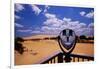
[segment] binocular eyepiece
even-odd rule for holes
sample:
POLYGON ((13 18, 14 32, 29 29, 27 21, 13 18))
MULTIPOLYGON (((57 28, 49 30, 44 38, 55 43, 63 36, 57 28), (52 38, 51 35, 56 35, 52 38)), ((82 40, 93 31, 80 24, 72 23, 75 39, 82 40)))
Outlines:
POLYGON ((65 29, 61 31, 58 37, 58 42, 60 47, 63 52, 63 53, 67 54, 72 52, 75 47, 76 43, 76 35, 74 31, 70 29, 65 29))

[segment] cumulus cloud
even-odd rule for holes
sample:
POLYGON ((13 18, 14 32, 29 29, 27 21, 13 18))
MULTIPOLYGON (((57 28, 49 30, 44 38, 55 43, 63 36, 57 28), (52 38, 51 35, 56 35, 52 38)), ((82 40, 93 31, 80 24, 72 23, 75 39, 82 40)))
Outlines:
POLYGON ((38 6, 34 5, 30 5, 33 11, 36 15, 39 15, 41 12, 42 11, 38 6))
POLYGON ((86 28, 87 27, 85 23, 80 23, 80 27, 82 28, 86 28))
POLYGON ((50 31, 59 30, 59 28, 46 26, 44 26, 40 29, 43 31, 50 31))
POLYGON ((83 16, 87 13, 85 11, 81 11, 80 14, 82 16, 83 16))
POLYGON ((45 15, 47 18, 46 22, 45 20, 43 24, 46 25, 52 26, 53 27, 57 27, 61 26, 61 25, 64 21, 58 18, 57 17, 55 14, 46 13, 45 15))
POLYGON ((67 28, 71 29, 75 31, 76 35, 80 36, 81 35, 93 36, 94 34, 93 35, 94 31, 94 29, 93 31, 94 27, 93 23, 91 23, 88 25, 84 23, 82 23, 79 21, 74 21, 70 18, 67 18, 65 17, 62 19, 57 18, 57 16, 53 14, 47 13, 50 14, 46 16, 47 18, 46 22, 45 20, 43 24, 45 25, 41 27, 42 32, 49 34, 53 34, 58 35, 61 31, 62 30, 67 28))
POLYGON ((21 11, 25 9, 22 4, 15 4, 15 11, 17 12, 21 11))
POLYGON ((48 34, 55 35, 59 34, 59 32, 60 28, 52 27, 47 26, 43 26, 41 29, 41 30, 43 33, 44 34, 48 34))
POLYGON ((49 18, 51 19, 47 19, 44 23, 44 25, 55 26, 53 27, 58 27, 64 22, 62 20, 55 18, 49 18))
MULTIPOLYGON (((21 32, 25 32, 23 33, 27 32, 33 34, 52 34, 57 35, 64 29, 68 28, 74 30, 75 32, 78 36, 82 35, 93 36, 94 34, 94 24, 92 23, 91 22, 88 26, 86 23, 82 23, 82 22, 75 20, 77 21, 73 21, 73 19, 64 17, 65 18, 59 19, 61 18, 58 18, 56 14, 48 13, 48 9, 51 8, 49 6, 45 6, 44 10, 43 11, 43 13, 46 18, 46 19, 43 23, 43 24, 40 28, 32 30, 32 28, 30 29, 20 29, 16 31, 21 32)), ((79 14, 84 17, 89 18, 93 18, 94 17, 94 13, 95 12, 91 11, 87 13, 85 11, 81 11, 79 14)), ((42 11, 37 5, 29 5, 32 9, 33 12, 37 15, 39 15, 42 11)), ((21 11, 25 9, 23 5, 19 4, 15 4, 15 11, 17 12, 21 11)), ((18 23, 15 23, 15 26, 21 28, 25 27, 24 26, 18 23)), ((20 16, 16 15, 15 14, 15 19, 20 19, 20 16)))
POLYGON ((56 18, 56 15, 55 14, 45 13, 45 16, 48 18, 56 18))
POLYGON ((24 26, 18 23, 15 23, 15 26, 18 27, 23 28, 24 26))
POLYGON ((87 26, 90 28, 94 28, 94 24, 92 23, 91 23, 87 26))
POLYGON ((95 24, 91 23, 88 25, 85 23, 83 23, 79 21, 73 21, 73 19, 64 17, 65 18, 59 19, 57 16, 57 15, 49 13, 45 13, 45 17, 47 18, 43 23, 43 25, 39 28, 35 29, 32 31, 30 32, 33 34, 47 34, 51 35, 49 34, 54 35, 59 35, 59 33, 64 29, 68 29, 66 28, 74 30, 76 34, 76 35, 81 36, 79 35, 93 36, 94 36, 94 25, 95 24))
POLYGON ((67 22, 70 22, 71 20, 71 18, 68 18, 64 17, 63 20, 67 22))
POLYGON ((82 11, 81 10, 80 15, 88 18, 93 18, 94 17, 94 13, 95 12, 91 11, 88 13, 84 12, 86 11, 82 11))
POLYGON ((94 12, 92 11, 86 14, 87 19, 88 18, 93 18, 94 16, 94 12))

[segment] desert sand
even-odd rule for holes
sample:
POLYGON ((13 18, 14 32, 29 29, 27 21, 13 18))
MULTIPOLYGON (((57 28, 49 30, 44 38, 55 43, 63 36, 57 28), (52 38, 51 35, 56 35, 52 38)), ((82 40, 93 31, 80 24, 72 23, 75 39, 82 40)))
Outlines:
MULTIPOLYGON (((16 50, 15 53, 15 65, 27 65, 34 64, 38 64, 42 62, 50 57, 51 57, 56 54, 60 52, 62 52, 57 41, 55 40, 43 40, 33 41, 29 40, 31 41, 25 41, 22 43, 24 47, 26 47, 27 48, 23 54, 21 56, 16 50)), ((94 54, 94 44, 92 43, 77 43, 75 48, 72 53, 77 54, 85 55, 89 55, 93 56, 94 54)), ((37 36, 26 37, 23 39, 41 38, 42 39, 46 36, 39 35, 37 36)), ((47 36, 45 37, 49 37, 51 36, 47 36)))

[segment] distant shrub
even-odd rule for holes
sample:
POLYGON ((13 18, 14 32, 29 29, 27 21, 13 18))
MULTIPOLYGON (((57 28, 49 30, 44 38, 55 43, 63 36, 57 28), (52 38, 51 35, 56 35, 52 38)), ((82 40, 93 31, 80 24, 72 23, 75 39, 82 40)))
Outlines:
POLYGON ((89 37, 86 39, 90 40, 94 40, 94 37, 89 37))
POLYGON ((24 40, 24 39, 20 37, 16 37, 18 38, 15 38, 15 42, 23 42, 24 40))
POLYGON ((21 54, 23 54, 24 50, 24 48, 22 44, 20 43, 24 41, 22 38, 18 37, 16 38, 15 39, 15 50, 19 52, 21 54))
POLYGON ((80 38, 81 39, 86 39, 86 36, 85 35, 81 35, 80 38))

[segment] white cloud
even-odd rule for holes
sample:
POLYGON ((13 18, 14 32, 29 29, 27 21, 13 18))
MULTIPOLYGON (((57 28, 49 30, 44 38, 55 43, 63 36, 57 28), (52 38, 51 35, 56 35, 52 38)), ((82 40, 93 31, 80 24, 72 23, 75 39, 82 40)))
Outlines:
POLYGON ((87 19, 88 18, 93 18, 94 16, 94 12, 92 11, 86 14, 87 19))
POLYGON ((55 18, 49 18, 51 19, 47 19, 44 23, 44 25, 47 25, 57 27, 61 26, 63 22, 62 20, 55 18))
POLYGON ((91 23, 87 26, 90 28, 94 28, 94 24, 92 23, 91 23))
POLYGON ((24 29, 24 30, 21 29, 16 31, 21 32, 31 32, 33 30, 28 29, 24 29))
POLYGON ((47 4, 45 7, 46 9, 50 9, 50 8, 47 4))
POLYGON ((46 13, 45 15, 47 18, 47 19, 44 23, 44 25, 48 25, 54 27, 60 27, 64 21, 60 19, 59 20, 55 14, 46 13))
POLYGON ((44 31, 45 30, 49 30, 49 27, 47 26, 43 26, 41 29, 44 31))
POLYGON ((80 23, 80 27, 82 28, 86 28, 87 27, 85 23, 80 23))
POLYGON ((44 11, 42 12, 46 13, 50 7, 47 5, 46 4, 44 11))
POLYGON ((44 9, 44 13, 48 12, 47 11, 47 9, 44 9))
POLYGON ((94 29, 93 28, 89 28, 87 27, 88 28, 83 28, 76 30, 76 34, 80 36, 80 35, 93 36, 94 36, 94 29))
POLYGON ((46 18, 47 18, 45 22, 44 20, 43 26, 37 30, 34 30, 33 33, 40 34, 48 34, 59 35, 59 33, 64 29, 68 29, 66 28, 74 30, 75 32, 78 36, 82 35, 93 36, 94 34, 93 35, 94 31, 94 29, 93 31, 94 27, 93 23, 92 23, 88 25, 84 24, 86 23, 81 23, 78 21, 74 21, 70 18, 67 18, 65 17, 62 19, 57 18, 57 16, 55 14, 45 13, 46 18))
POLYGON ((95 32, 91 29, 89 28, 92 27, 93 29, 93 24, 90 24, 89 27, 84 23, 80 23, 79 21, 70 21, 66 23, 62 20, 62 22, 61 24, 58 20, 58 23, 53 23, 50 25, 48 24, 47 26, 43 27, 42 26, 42 30, 45 30, 45 32, 49 31, 49 33, 57 34, 58 35, 59 34, 61 30, 69 28, 69 29, 73 29, 76 33, 78 36, 83 35, 91 36, 92 35, 93 36, 92 32, 93 33, 95 32), (55 25, 57 26, 54 26, 55 25), (91 31, 90 32, 90 30, 91 30, 91 31))
POLYGON ((55 14, 45 13, 45 16, 48 18, 56 18, 56 15, 55 14))
POLYGON ((66 22, 70 22, 71 20, 71 18, 67 18, 65 17, 62 19, 66 22))
POLYGON ((24 26, 18 23, 15 23, 15 26, 18 27, 23 28, 24 26))
POLYGON ((59 28, 46 26, 44 26, 40 29, 43 31, 46 31, 44 30, 49 31, 59 30, 59 28))
POLYGON ((47 26, 43 26, 41 29, 43 33, 43 34, 47 34, 58 35, 60 32, 60 28, 52 27, 47 26))
POLYGON ((80 15, 88 18, 93 18, 94 17, 94 13, 95 12, 91 11, 88 13, 84 12, 86 11, 82 11, 81 10, 80 15))
POLYGON ((17 12, 21 11, 25 9, 23 6, 24 5, 19 4, 15 4, 15 11, 17 12))
POLYGON ((79 21, 69 21, 71 22, 67 22, 72 25, 75 25, 79 24, 79 21))
POLYGON ((87 13, 85 11, 81 11, 80 14, 82 16, 83 16, 87 13))
POLYGON ((17 15, 15 15, 15 19, 20 19, 21 17, 17 15))
POLYGON ((94 25, 95 24, 91 23, 88 25, 87 25, 84 23, 79 23, 80 27, 79 28, 75 30, 76 34, 80 36, 80 35, 93 36, 94 36, 94 25))
POLYGON ((33 13, 34 11, 36 15, 39 15, 41 12, 42 11, 38 6, 34 5, 30 5, 33 11, 33 13))
POLYGON ((59 33, 64 29, 68 29, 66 28, 74 30, 76 34, 76 35, 81 36, 79 35, 93 36, 94 36, 94 30, 93 26, 95 26, 93 24, 89 24, 88 26, 84 23, 80 23, 77 21, 73 21, 71 22, 66 23, 68 24, 64 23, 61 23, 63 24, 57 23, 55 23, 51 25, 45 25, 40 28, 39 32, 37 32, 37 34, 40 33, 44 34, 48 34, 59 35, 59 33), (56 24, 60 25, 59 24, 61 25, 59 27, 57 26, 53 26, 56 24))

